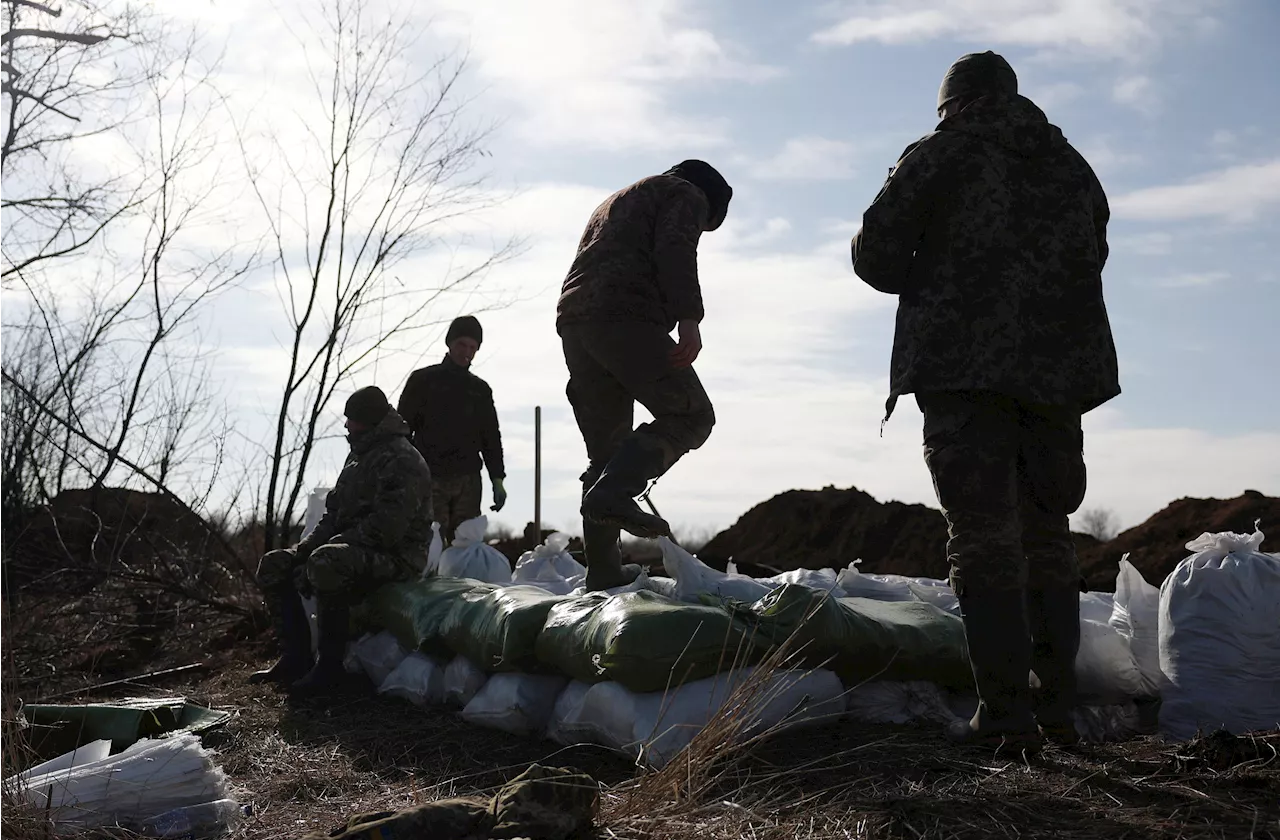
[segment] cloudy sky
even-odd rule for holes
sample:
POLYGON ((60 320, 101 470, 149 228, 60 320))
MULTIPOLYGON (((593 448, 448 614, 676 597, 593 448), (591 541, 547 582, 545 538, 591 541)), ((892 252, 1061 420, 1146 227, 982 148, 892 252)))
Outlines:
MULTIPOLYGON (((1103 276, 1125 393, 1086 417, 1087 507, 1111 508, 1130 527, 1179 496, 1236 496, 1248 487, 1280 496, 1280 396, 1276 323, 1280 289, 1275 247, 1280 231, 1280 51, 1280 5, 1260 0, 946 0, 775 3, 764 0, 434 0, 404 5, 430 25, 419 54, 425 63, 447 48, 468 48, 471 115, 499 122, 487 160, 492 186, 515 196, 476 222, 496 236, 523 235, 527 249, 486 278, 491 295, 459 303, 441 317, 500 298, 510 305, 483 315, 486 339, 474 369, 496 393, 508 459, 510 503, 499 519, 518 528, 533 517, 533 406, 544 409, 544 522, 573 531, 584 452, 564 395, 566 375, 554 327, 555 298, 586 218, 608 193, 690 156, 712 161, 736 189, 728 222, 703 240, 699 256, 707 314, 698 369, 717 408, 718 423, 707 445, 688 456, 661 481, 653 499, 672 523, 690 528, 725 527, 753 505, 787 489, 856 486, 883 500, 935 503, 920 449, 920 416, 912 401, 904 400, 880 437, 895 301, 862 285, 848 266, 848 240, 902 148, 933 127, 937 84, 949 63, 963 53, 991 48, 1005 54, 1019 73, 1020 84, 1093 164, 1110 196, 1112 257, 1103 276)), ((253 120, 269 123, 275 111, 261 103, 290 101, 308 90, 299 45, 285 25, 314 15, 314 0, 277 0, 271 14, 249 0, 184 0, 181 14, 199 24, 207 43, 226 46, 224 90, 238 102, 258 101, 253 120)), ((282 364, 282 330, 268 320, 246 330, 245 317, 274 305, 260 288, 225 298, 210 329, 218 377, 237 397, 245 430, 260 422, 282 364)), ((376 379, 395 399, 409 370, 444 353, 438 333, 418 356, 381 359, 376 379)), ((427 281, 439 264, 428 257, 397 269, 405 282, 427 281)), ((333 443, 312 477, 316 485, 332 478, 343 447, 333 443)))

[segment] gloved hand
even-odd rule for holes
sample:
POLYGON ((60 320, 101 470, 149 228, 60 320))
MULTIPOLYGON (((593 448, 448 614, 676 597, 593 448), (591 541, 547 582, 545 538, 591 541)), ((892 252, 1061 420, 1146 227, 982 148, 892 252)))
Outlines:
POLYGON ((507 493, 504 487, 502 479, 496 479, 492 481, 493 487, 493 499, 494 503, 490 510, 497 512, 501 510, 505 505, 507 498, 507 493))

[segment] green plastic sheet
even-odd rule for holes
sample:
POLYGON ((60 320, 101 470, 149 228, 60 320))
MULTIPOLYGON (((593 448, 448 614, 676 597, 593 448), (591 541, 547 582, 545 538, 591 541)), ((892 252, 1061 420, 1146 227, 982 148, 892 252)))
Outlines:
POLYGON ((40 756, 60 755, 97 740, 110 740, 112 754, 117 753, 143 738, 152 738, 184 732, 201 734, 230 720, 231 713, 207 708, 189 703, 183 698, 127 698, 104 703, 67 705, 33 704, 22 707, 22 714, 32 726, 30 743, 40 756))
POLYGON ((539 663, 536 656, 536 642, 548 615, 554 606, 566 600, 566 596, 557 596, 535 586, 514 585, 487 591, 478 588, 459 594, 453 609, 448 613, 441 631, 446 642, 453 652, 465 656, 485 671, 546 671, 547 667, 539 663))
POLYGON ((713 675, 739 665, 751 664, 758 658, 743 629, 724 607, 679 603, 647 590, 611 596, 595 595, 568 599, 552 607, 537 641, 536 656, 542 663, 571 678, 588 682, 617 681, 633 691, 656 691, 713 675))
POLYGON ((431 577, 420 580, 383 585, 370 596, 363 607, 364 620, 373 626, 391 632, 404 648, 447 657, 452 651, 443 635, 450 613, 462 603, 462 596, 472 594, 482 595, 491 593, 498 589, 494 585, 466 578, 431 577))

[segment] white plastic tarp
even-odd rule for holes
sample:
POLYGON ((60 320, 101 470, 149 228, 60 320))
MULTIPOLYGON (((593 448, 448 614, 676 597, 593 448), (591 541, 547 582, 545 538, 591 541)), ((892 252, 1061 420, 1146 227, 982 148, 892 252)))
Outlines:
POLYGON ((481 516, 459 523, 450 546, 441 553, 438 565, 438 575, 446 577, 469 578, 489 583, 506 584, 512 582, 511 564, 499 550, 483 542, 487 526, 487 517, 481 516))

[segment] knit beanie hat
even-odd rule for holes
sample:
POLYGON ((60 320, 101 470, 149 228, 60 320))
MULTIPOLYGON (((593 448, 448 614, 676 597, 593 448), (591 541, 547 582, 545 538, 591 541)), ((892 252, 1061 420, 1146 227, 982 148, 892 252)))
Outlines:
POLYGON ((663 174, 676 176, 698 187, 707 197, 710 207, 707 230, 712 231, 718 228, 723 222, 727 214, 727 210, 733 191, 720 173, 709 164, 700 160, 692 159, 681 162, 663 174))
POLYGON ((1018 90, 1016 73, 1005 59, 992 51, 967 54, 956 60, 948 69, 939 89, 937 106, 940 111, 947 102, 956 99, 969 100, 989 95, 1015 96, 1018 90))
POLYGON ((452 344, 454 340, 460 337, 469 337, 475 340, 480 345, 483 339, 483 332, 479 321, 473 316, 468 315, 456 318, 452 321, 446 334, 446 345, 452 344))
POLYGON ((358 390, 349 397, 345 405, 344 415, 352 420, 370 427, 376 426, 386 417, 391 407, 384 392, 378 386, 367 386, 358 390))

